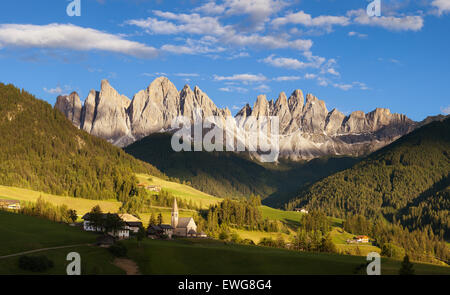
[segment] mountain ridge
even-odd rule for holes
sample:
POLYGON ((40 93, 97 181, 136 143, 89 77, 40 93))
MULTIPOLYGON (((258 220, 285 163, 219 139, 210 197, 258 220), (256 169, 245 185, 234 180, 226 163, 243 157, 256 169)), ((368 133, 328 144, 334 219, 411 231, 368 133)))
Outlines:
MULTIPOLYGON (((250 116, 259 120, 263 117, 274 116, 279 117, 280 129, 279 136, 281 157, 296 160, 307 160, 324 156, 361 156, 386 145, 415 129, 418 124, 402 114, 392 114, 389 109, 379 108, 366 114, 361 111, 356 111, 347 116, 336 109, 328 111, 325 103, 312 94, 306 94, 306 100, 301 89, 296 89, 289 97, 282 91, 276 101, 269 101, 265 95, 259 95, 252 108, 248 103, 234 117, 235 126, 242 129, 251 123, 250 116)), ((131 100, 114 89, 107 80, 102 80, 100 91, 91 90, 83 106, 76 91, 67 96, 58 96, 55 106, 76 126, 96 136, 103 138, 119 147, 125 147, 153 133, 174 131, 171 126, 172 120, 178 116, 184 116, 193 122, 200 115, 204 118, 217 115, 219 121, 231 116, 230 109, 219 109, 210 98, 196 85, 193 90, 187 84, 179 91, 167 77, 160 77, 153 80, 147 88, 136 93, 131 100)))

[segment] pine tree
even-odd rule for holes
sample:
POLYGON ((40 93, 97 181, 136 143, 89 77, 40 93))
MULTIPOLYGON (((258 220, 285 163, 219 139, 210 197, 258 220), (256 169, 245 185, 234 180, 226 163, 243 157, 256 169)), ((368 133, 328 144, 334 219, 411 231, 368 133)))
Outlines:
POLYGON ((163 217, 161 213, 159 213, 158 218, 158 225, 161 225, 163 222, 163 217))
POLYGON ((149 220, 149 227, 155 225, 156 225, 156 221, 155 217, 153 213, 152 212, 149 220))
POLYGON ((410 262, 408 254, 407 256, 406 254, 401 265, 399 272, 400 275, 414 275, 415 272, 413 268, 413 264, 410 262))

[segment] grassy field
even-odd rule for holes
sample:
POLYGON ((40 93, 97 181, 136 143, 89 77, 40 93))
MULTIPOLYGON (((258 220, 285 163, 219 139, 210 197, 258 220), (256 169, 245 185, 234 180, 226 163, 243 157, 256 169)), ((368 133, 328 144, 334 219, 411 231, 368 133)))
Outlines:
POLYGON ((267 218, 273 220, 277 220, 281 221, 291 227, 296 228, 298 227, 303 214, 305 213, 303 213, 292 211, 285 211, 265 206, 261 206, 261 211, 263 219, 267 218))
MULTIPOLYGON (((65 275, 67 266, 70 262, 66 260, 67 254, 71 252, 76 252, 80 254, 81 258, 81 275, 107 274, 110 275, 121 275, 126 273, 124 271, 113 264, 114 257, 106 249, 93 246, 79 246, 77 247, 53 250, 30 254, 28 255, 35 256, 44 255, 54 262, 54 267, 46 271, 44 274, 53 275, 65 275)), ((21 275, 43 274, 23 270, 18 267, 19 256, 0 260, 0 275, 6 275, 10 274, 21 275)))
MULTIPOLYGON (((1 239, 0 246, 0 256, 18 253, 31 250, 70 245, 86 244, 95 242, 97 235, 92 233, 82 231, 80 228, 52 222, 45 219, 17 214, 9 212, 0 211, 0 235, 1 239)), ((54 262, 55 267, 45 273, 52 274, 65 274, 67 265, 66 257, 69 252, 79 252, 82 258, 82 274, 123 274, 124 272, 112 264, 113 257, 106 249, 93 246, 84 245, 68 248, 44 251, 30 254, 32 256, 45 255, 54 262)), ((0 259, 0 274, 33 274, 32 272, 24 271, 18 267, 18 260, 20 256, 10 257, 11 258, 0 259)))
POLYGON ((168 181, 161 179, 157 177, 145 174, 137 174, 137 179, 138 177, 140 183, 148 185, 157 185, 171 193, 176 197, 188 201, 192 200, 193 203, 198 205, 203 209, 209 208, 209 206, 214 205, 219 203, 223 200, 195 189, 190 186, 168 181))
POLYGON ((0 185, 0 198, 4 198, 4 197, 21 201, 34 202, 40 197, 49 202, 55 205, 60 205, 64 204, 68 206, 68 207, 77 211, 78 215, 82 215, 90 211, 93 206, 99 205, 104 212, 117 212, 121 205, 121 202, 110 200, 112 201, 90 200, 86 199, 69 197, 59 196, 44 193, 31 190, 13 187, 3 186, 0 185))
MULTIPOLYGON (((298 252, 280 249, 239 245, 211 240, 180 239, 171 241, 153 240, 144 240, 139 248, 136 241, 131 240, 126 242, 129 249, 129 257, 138 263, 140 270, 143 274, 188 274, 192 275, 199 274, 353 274, 355 269, 367 261, 363 257, 318 253, 298 252)), ((450 267, 442 267, 425 264, 413 264, 417 274, 450 274, 450 267)), ((401 262, 382 258, 382 274, 397 274, 401 262)))
POLYGON ((45 219, 17 214, 8 212, 0 211, 0 237, 2 237, 0 244, 0 256, 17 253, 24 251, 43 248, 60 246, 95 242, 96 235, 83 231, 77 227, 71 227, 65 224, 58 224, 45 219))
POLYGON ((248 239, 252 240, 255 244, 259 243, 262 238, 271 238, 275 240, 279 238, 281 236, 287 243, 291 238, 293 236, 283 233, 270 232, 256 231, 252 231, 236 229, 232 229, 232 231, 238 234, 240 238, 244 239, 248 239))

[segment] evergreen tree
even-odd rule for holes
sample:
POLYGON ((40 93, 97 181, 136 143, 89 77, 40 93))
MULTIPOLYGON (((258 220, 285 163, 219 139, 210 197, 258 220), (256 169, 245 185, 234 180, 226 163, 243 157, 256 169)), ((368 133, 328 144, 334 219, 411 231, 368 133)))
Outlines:
POLYGON ((414 275, 415 272, 413 268, 413 264, 410 262, 408 254, 407 256, 406 254, 401 265, 399 272, 400 275, 414 275))
POLYGON ((149 227, 152 226, 156 225, 157 223, 153 212, 152 211, 149 221, 149 227))

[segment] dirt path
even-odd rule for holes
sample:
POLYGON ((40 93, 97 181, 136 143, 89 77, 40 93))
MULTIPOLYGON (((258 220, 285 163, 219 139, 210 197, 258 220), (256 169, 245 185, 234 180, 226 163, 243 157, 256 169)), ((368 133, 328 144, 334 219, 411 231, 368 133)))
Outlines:
POLYGON ((17 256, 34 253, 44 251, 60 249, 75 247, 82 246, 88 246, 91 244, 78 244, 74 245, 62 246, 54 247, 44 248, 27 251, 22 252, 8 255, 4 256, 0 256, 0 259, 3 259, 12 257, 17 256))
POLYGON ((133 261, 129 259, 121 258, 116 258, 113 263, 118 267, 125 271, 126 273, 126 275, 139 275, 139 269, 136 263, 133 261))

